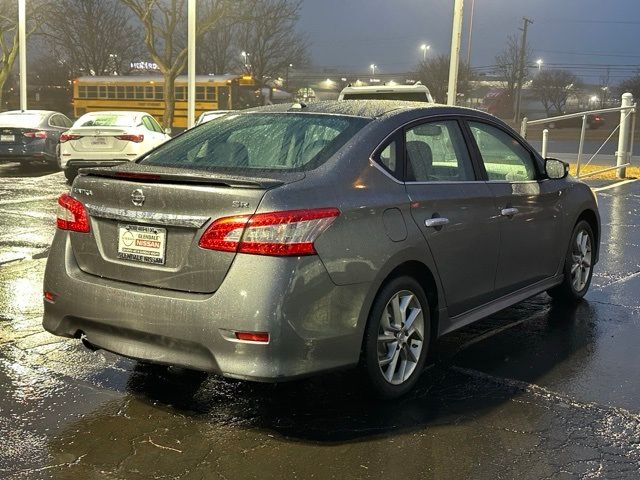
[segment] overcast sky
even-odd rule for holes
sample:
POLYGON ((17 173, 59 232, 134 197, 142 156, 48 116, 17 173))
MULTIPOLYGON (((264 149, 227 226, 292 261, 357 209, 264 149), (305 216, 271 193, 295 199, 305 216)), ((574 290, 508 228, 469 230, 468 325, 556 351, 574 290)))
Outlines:
MULTIPOLYGON (((640 67, 640 0, 475 0, 475 9, 472 54, 472 65, 476 67, 492 65, 496 53, 502 49, 508 34, 519 34, 523 15, 535 21, 530 27, 529 42, 536 58, 542 58, 547 66, 569 66, 586 81, 595 83, 604 72, 603 68, 590 65, 615 65, 610 74, 612 83, 618 83, 623 76, 627 76, 640 67)), ((366 70, 372 62, 379 66, 379 71, 390 73, 409 71, 423 56, 418 46, 423 43, 431 44, 431 54, 448 53, 450 48, 453 0, 304 0, 299 29, 310 36, 312 60, 315 66, 337 66, 352 70, 366 70)), ((472 0, 465 0, 465 27, 462 54, 466 59, 466 40, 472 0)))

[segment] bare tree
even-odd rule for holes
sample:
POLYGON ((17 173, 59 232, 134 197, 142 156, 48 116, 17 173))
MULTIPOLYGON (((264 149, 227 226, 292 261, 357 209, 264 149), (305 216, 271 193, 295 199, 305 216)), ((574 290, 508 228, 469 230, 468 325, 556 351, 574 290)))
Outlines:
POLYGON ((236 34, 235 25, 230 18, 227 18, 214 28, 204 34, 202 40, 198 46, 197 52, 198 58, 197 62, 199 73, 206 74, 210 73, 221 74, 226 73, 239 66, 238 61, 234 59, 233 54, 235 50, 233 44, 236 34))
POLYGON ((605 74, 600 77, 599 83, 599 87, 601 92, 600 97, 600 107, 605 109, 610 92, 611 83, 610 80, 610 69, 611 68, 607 67, 605 74))
MULTIPOLYGON (((495 72, 503 81, 506 94, 513 99, 518 80, 520 60, 520 47, 518 38, 514 35, 508 35, 504 48, 495 58, 495 72)), ((525 49, 525 54, 524 65, 526 66, 531 63, 533 55, 531 48, 527 45, 525 49)), ((527 78, 529 69, 525 68, 523 81, 527 78)))
POLYGON ((247 69, 258 82, 264 83, 270 77, 274 78, 285 75, 290 64, 300 67, 308 63, 308 39, 296 31, 296 24, 299 17, 302 4, 302 0, 243 0, 241 4, 242 11, 238 28, 237 46, 242 51, 246 52, 247 69))
POLYGON ((625 80, 619 85, 618 90, 621 95, 628 92, 633 94, 635 100, 636 99, 640 98, 640 72, 635 75, 625 80))
POLYGON ((558 114, 562 114, 568 99, 572 92, 579 88, 579 81, 577 77, 569 71, 563 70, 546 70, 541 72, 533 79, 532 86, 532 91, 542 103, 546 111, 547 115, 550 115, 552 110, 558 114))
MULTIPOLYGON (((417 74, 420 81, 429 88, 432 95, 437 102, 446 102, 448 87, 450 57, 446 55, 438 55, 420 63, 417 74)), ((463 63, 459 66, 457 90, 458 94, 465 95, 469 92, 470 87, 471 73, 469 66, 463 63)))
MULTIPOLYGON (((0 0, 0 105, 2 105, 3 92, 3 88, 12 70, 19 51, 18 32, 18 21, 17 2, 13 0, 0 0)), ((27 18, 26 35, 28 39, 40 26, 43 18, 42 14, 46 3, 35 0, 27 3, 27 18)))
MULTIPOLYGON (((163 120, 164 128, 172 127, 175 108, 175 94, 174 90, 176 77, 185 69, 187 61, 186 29, 186 0, 121 0, 138 18, 144 29, 144 43, 149 54, 163 75, 164 79, 165 110, 163 120)), ((196 29, 198 41, 208 31, 217 26, 229 8, 229 0, 207 0, 210 4, 203 8, 204 1, 199 2, 200 12, 196 29)))
POLYGON ((110 75, 127 73, 130 63, 140 52, 140 36, 137 29, 131 23, 130 15, 121 8, 118 0, 58 0, 55 7, 50 10, 45 21, 44 40, 56 53, 55 57, 65 62, 72 75, 83 73, 91 75, 110 75))

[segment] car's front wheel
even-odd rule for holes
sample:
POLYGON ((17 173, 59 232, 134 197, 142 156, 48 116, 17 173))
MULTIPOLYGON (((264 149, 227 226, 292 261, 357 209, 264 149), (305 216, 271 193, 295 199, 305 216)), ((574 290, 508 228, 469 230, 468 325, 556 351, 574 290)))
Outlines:
POLYGON ((593 271, 593 265, 595 257, 595 238, 592 227, 587 221, 581 220, 575 227, 572 234, 572 239, 566 255, 563 273, 564 273, 563 283, 549 290, 547 293, 555 299, 569 301, 577 301, 584 297, 588 290, 591 282, 593 271))
POLYGON ((382 287, 375 300, 369 317, 365 334, 363 354, 363 367, 370 384, 375 392, 383 398, 396 398, 408 392, 415 384, 423 369, 430 340, 430 319, 428 301, 420 284, 412 278, 403 276, 392 280, 382 287))

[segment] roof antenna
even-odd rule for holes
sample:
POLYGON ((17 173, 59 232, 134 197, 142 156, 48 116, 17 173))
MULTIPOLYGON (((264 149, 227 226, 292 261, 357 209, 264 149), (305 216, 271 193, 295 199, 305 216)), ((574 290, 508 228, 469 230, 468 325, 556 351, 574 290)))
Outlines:
POLYGON ((290 108, 290 110, 302 110, 302 109, 307 107, 307 104, 306 104, 302 102, 296 102, 295 104, 294 102, 290 108))

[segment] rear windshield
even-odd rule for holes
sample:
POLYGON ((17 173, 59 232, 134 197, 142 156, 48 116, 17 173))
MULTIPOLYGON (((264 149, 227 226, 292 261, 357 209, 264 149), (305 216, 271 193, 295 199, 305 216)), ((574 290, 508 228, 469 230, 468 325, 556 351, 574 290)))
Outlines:
POLYGON ((315 168, 324 162, 369 121, 363 118, 342 116, 286 113, 265 114, 246 113, 242 114, 231 114, 193 129, 174 139, 140 160, 142 164, 204 170, 224 170, 238 173, 262 170, 273 171, 301 171, 315 168))
POLYGON ((0 125, 6 126, 23 128, 24 127, 36 127, 40 125, 43 120, 45 116, 44 114, 25 114, 21 113, 17 114, 11 113, 0 114, 0 125))
POLYGON ((343 97, 344 100, 390 100, 405 101, 424 102, 428 102, 429 100, 425 92, 368 92, 366 93, 346 93, 343 97))
POLYGON ((109 126, 124 127, 133 126, 134 118, 129 115, 107 114, 101 114, 97 115, 93 115, 82 117, 76 122, 75 127, 86 127, 109 126))

